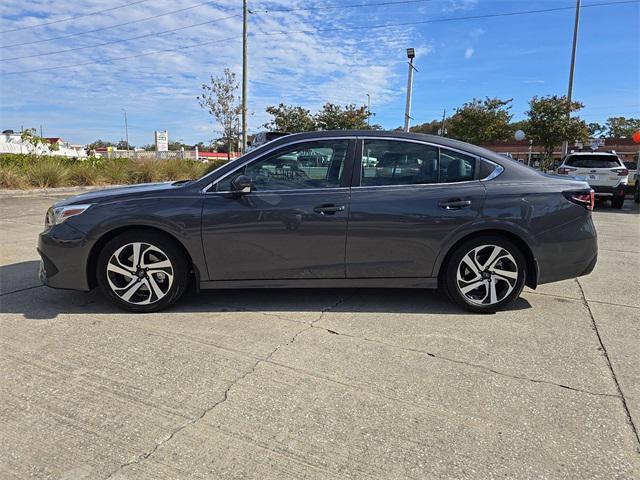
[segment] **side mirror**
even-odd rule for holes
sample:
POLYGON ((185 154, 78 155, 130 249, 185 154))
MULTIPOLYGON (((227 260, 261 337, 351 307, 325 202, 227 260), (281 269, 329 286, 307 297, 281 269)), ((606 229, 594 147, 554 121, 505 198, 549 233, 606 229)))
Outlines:
POLYGON ((236 177, 231 181, 231 187, 232 191, 243 194, 250 193, 252 189, 252 177, 245 175, 240 175, 236 177))

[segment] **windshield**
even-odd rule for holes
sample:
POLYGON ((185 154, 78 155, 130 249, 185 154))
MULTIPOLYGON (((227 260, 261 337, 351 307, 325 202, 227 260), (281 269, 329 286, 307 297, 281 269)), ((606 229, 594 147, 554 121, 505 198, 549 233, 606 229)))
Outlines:
POLYGON ((622 166, 617 156, 613 155, 597 155, 577 155, 568 157, 565 162, 565 166, 581 168, 614 168, 622 166))

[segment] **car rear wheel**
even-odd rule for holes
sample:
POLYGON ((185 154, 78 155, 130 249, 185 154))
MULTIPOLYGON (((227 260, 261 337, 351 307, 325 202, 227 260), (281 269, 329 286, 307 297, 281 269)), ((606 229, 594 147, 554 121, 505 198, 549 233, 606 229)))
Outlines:
POLYGON ((97 281, 102 290, 109 299, 121 308, 135 312, 152 312, 167 308, 180 298, 188 286, 189 276, 188 265, 184 254, 174 240, 167 236, 142 230, 136 230, 123 233, 110 240, 100 252, 97 269, 97 281))
POLYGON ((443 278, 443 287, 446 294, 453 302, 466 309, 474 312, 485 313, 493 313, 519 296, 524 286, 526 275, 526 262, 524 256, 518 247, 510 241, 497 235, 484 235, 466 241, 455 250, 447 263, 443 278))
POLYGON ((623 207, 624 201, 624 197, 622 196, 618 197, 613 198, 611 202, 612 208, 619 209, 620 209, 623 207))

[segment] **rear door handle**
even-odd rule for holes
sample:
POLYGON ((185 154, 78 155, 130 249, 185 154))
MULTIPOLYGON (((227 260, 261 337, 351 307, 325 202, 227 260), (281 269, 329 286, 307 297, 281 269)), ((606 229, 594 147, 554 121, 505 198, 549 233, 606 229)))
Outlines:
POLYGON ((451 199, 439 203, 440 207, 447 210, 455 210, 465 208, 471 206, 471 201, 467 200, 457 199, 451 199))
POLYGON ((336 212, 340 212, 345 210, 345 206, 337 206, 333 204, 324 204, 326 205, 322 205, 314 207, 314 212, 321 215, 332 215, 336 213, 336 212))

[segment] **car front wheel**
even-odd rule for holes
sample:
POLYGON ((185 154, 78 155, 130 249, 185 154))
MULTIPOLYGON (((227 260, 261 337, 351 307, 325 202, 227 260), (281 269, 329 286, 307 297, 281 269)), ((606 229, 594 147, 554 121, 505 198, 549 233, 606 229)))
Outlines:
POLYGON ((484 235, 464 242, 454 251, 446 265, 443 278, 443 287, 447 295, 453 302, 470 311, 481 313, 493 313, 519 296, 524 286, 526 275, 526 264, 524 256, 517 246, 503 237, 491 235, 484 235))
POLYGON ((185 256, 178 245, 170 237, 142 230, 124 232, 110 240, 100 252, 97 268, 97 282, 107 297, 121 308, 135 312, 152 312, 166 308, 178 300, 186 289, 189 279, 189 271, 185 256))

